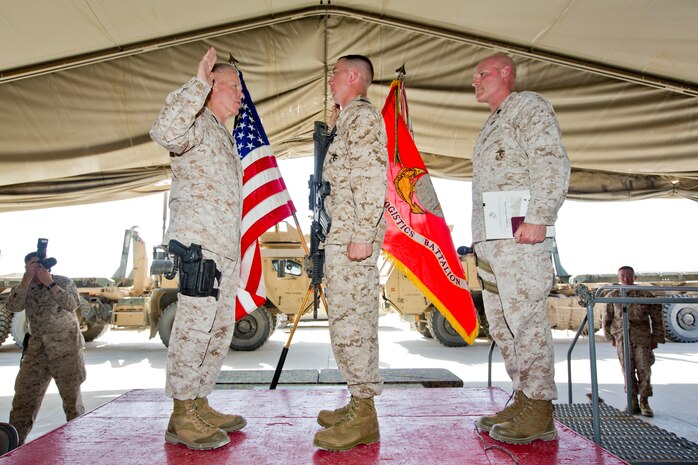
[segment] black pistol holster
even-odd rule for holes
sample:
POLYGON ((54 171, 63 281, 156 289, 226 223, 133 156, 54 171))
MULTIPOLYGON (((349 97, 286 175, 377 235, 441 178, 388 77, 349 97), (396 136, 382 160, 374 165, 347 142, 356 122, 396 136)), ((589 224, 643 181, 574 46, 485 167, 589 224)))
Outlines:
POLYGON ((179 272, 178 290, 181 294, 194 297, 205 297, 214 296, 218 301, 218 296, 219 290, 215 286, 214 280, 218 282, 218 286, 220 286, 221 273, 217 270, 215 262, 210 259, 203 259, 201 245, 192 243, 188 248, 176 240, 170 240, 168 247, 168 252, 174 255, 174 273, 179 272))

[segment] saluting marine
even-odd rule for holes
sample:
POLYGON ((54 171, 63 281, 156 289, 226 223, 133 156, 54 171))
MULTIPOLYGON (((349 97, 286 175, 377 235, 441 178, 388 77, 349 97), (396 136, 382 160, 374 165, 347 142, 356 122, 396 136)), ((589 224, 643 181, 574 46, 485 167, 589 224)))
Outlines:
POLYGON ((192 449, 213 449, 231 442, 227 433, 239 430, 247 424, 240 415, 219 413, 209 406, 207 398, 214 388, 233 335, 235 295, 240 277, 240 232, 242 212, 242 167, 237 151, 225 123, 239 113, 242 97, 242 87, 236 70, 232 65, 216 62, 216 49, 210 48, 200 61, 196 76, 169 95, 150 132, 151 138, 171 153, 172 182, 169 206, 171 217, 165 240, 176 240, 184 247, 200 250, 197 261, 213 261, 215 271, 220 272, 219 288, 193 292, 183 286, 182 273, 179 278, 178 304, 167 356, 166 394, 174 399, 174 406, 165 437, 167 442, 183 444, 192 449))

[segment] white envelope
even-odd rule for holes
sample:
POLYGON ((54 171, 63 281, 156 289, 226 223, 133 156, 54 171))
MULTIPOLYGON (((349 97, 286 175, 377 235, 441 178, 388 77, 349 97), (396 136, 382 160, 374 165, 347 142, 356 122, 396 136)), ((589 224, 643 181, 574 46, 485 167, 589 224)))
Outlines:
MULTIPOLYGON (((530 199, 530 191, 526 190, 519 190, 517 191, 501 191, 483 192, 483 202, 485 226, 486 240, 505 239, 514 238, 513 234, 525 217, 530 199)), ((549 225, 547 228, 546 237, 555 237, 555 227, 549 225)))

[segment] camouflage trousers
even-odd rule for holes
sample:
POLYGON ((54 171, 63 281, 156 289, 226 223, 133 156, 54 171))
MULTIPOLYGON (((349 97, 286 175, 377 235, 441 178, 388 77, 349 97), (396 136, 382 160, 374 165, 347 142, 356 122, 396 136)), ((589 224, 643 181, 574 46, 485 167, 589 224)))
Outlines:
POLYGON ((212 392, 231 342, 235 326, 235 303, 236 291, 240 280, 239 262, 230 260, 212 252, 203 250, 204 258, 213 259, 222 275, 218 300, 213 297, 194 297, 178 294, 177 310, 167 355, 166 395, 178 400, 188 400, 206 396, 212 392))
POLYGON ((326 245, 325 250, 326 296, 328 303, 329 330, 333 352, 339 371, 346 381, 351 395, 361 398, 367 398, 382 394, 383 381, 379 369, 378 323, 380 290, 378 272, 376 265, 377 251, 369 258, 361 262, 350 261, 345 255, 346 245, 326 245))
MULTIPOLYGON (((655 361, 655 357, 651 346, 651 342, 649 338, 645 338, 634 340, 631 335, 629 348, 630 370, 632 395, 635 396, 649 397, 653 395, 653 391, 651 383, 651 367, 655 361)), ((627 392, 628 382, 626 378, 626 373, 624 359, 624 342, 622 337, 616 337, 616 344, 617 353, 622 369, 625 385, 625 392, 627 392)))
POLYGON ((54 380, 63 403, 63 407, 67 422, 83 414, 85 410, 81 396, 80 386, 86 377, 82 346, 67 350, 58 357, 49 357, 46 352, 40 340, 31 338, 25 349, 15 383, 15 395, 12 402, 12 409, 8 420, 18 431, 20 444, 24 443, 34 424, 43 399, 51 380, 54 380))
POLYGON ((507 373, 512 380, 514 390, 522 390, 527 397, 538 400, 553 400, 557 398, 557 391, 554 379, 554 348, 551 329, 547 314, 547 297, 552 287, 554 275, 551 258, 552 242, 550 238, 539 244, 518 244, 513 240, 484 241, 474 244, 478 259, 488 262, 492 272, 477 267, 482 280, 496 284, 499 293, 483 290, 483 299, 490 332, 502 355, 507 373))

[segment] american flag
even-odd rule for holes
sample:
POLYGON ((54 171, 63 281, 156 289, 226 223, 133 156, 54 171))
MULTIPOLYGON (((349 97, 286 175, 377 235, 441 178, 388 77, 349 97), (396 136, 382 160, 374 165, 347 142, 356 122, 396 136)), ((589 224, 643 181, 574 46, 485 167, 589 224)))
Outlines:
POLYGON ((237 291, 235 316, 237 321, 266 302, 266 291, 262 271, 262 265, 258 238, 271 227, 296 212, 295 208, 283 180, 270 144, 247 88, 241 72, 239 73, 243 94, 242 105, 232 134, 242 163, 243 171, 243 210, 241 232, 241 284, 237 291))

